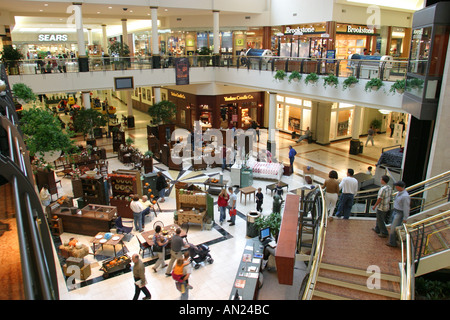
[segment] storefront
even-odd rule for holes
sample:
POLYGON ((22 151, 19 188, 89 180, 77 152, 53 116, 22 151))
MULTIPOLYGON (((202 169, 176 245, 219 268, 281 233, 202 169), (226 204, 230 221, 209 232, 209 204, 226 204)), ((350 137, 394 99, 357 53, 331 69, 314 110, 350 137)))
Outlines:
POLYGON ((77 54, 78 49, 76 33, 26 33, 12 32, 12 43, 23 53, 26 58, 30 59, 45 58, 49 53, 52 55, 67 54, 70 58, 70 52, 77 54))
POLYGON ((191 130, 193 129, 195 121, 200 121, 201 126, 205 130, 209 128, 226 128, 233 127, 246 129, 251 126, 252 120, 262 125, 264 118, 263 97, 263 93, 259 92, 254 92, 212 96, 201 96, 173 90, 168 90, 168 100, 174 103, 177 107, 177 115, 175 124, 179 127, 191 130))
POLYGON ((350 104, 342 103, 333 103, 331 112, 330 123, 330 135, 329 140, 332 141, 352 137, 352 127, 354 110, 355 106, 350 104))
POLYGON ((311 114, 312 102, 309 100, 302 99, 298 97, 287 96, 281 95, 277 95, 277 104, 276 127, 278 130, 290 133, 294 132, 299 133, 303 130, 306 130, 306 128, 311 126, 311 114))
POLYGON ((278 55, 281 56, 297 57, 301 58, 316 57, 320 58, 326 56, 326 51, 329 46, 329 41, 333 40, 323 36, 323 35, 327 36, 326 31, 326 23, 315 23, 311 24, 290 26, 283 27, 283 32, 278 33, 279 49, 278 55))
POLYGON ((379 34, 375 28, 370 28, 366 26, 350 24, 337 23, 336 28, 335 46, 336 52, 336 57, 339 59, 348 59, 348 56, 352 54, 364 54, 364 49, 367 49, 367 54, 374 54, 376 50, 380 50, 381 44, 381 39, 379 34))

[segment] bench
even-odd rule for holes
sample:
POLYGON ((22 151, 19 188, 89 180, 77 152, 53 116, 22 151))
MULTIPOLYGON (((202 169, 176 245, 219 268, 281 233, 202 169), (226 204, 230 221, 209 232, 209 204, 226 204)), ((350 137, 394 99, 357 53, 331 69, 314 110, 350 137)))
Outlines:
POLYGON ((278 237, 277 246, 275 257, 279 284, 293 285, 294 268, 297 248, 298 225, 299 223, 300 195, 288 194, 286 198, 282 220, 278 237))

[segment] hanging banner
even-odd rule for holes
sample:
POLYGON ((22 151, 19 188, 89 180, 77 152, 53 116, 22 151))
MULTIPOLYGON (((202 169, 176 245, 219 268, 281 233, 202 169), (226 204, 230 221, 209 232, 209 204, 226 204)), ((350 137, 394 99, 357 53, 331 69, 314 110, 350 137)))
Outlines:
POLYGON ((189 84, 189 62, 188 58, 176 58, 175 61, 176 82, 176 85, 185 85, 189 84))

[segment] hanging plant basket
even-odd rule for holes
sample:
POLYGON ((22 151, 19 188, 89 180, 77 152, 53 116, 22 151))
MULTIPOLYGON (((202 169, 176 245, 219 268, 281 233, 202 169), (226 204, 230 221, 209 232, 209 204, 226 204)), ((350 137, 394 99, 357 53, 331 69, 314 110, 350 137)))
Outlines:
POLYGON ((343 83, 343 90, 347 89, 348 88, 354 88, 357 84, 360 81, 354 76, 350 76, 344 80, 343 83))
POLYGON ((371 80, 367 82, 365 86, 365 90, 366 92, 373 91, 377 91, 384 85, 382 80, 378 78, 372 78, 371 80))
POLYGON ((315 73, 311 73, 307 75, 305 79, 305 84, 314 84, 318 82, 319 78, 319 76, 315 73))

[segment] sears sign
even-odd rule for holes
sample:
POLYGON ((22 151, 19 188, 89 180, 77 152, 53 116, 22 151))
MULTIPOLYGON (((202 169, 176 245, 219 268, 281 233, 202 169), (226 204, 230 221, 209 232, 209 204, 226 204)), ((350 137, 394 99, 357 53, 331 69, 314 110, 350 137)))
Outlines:
POLYGON ((40 34, 38 38, 38 40, 44 42, 44 41, 61 42, 65 42, 68 40, 68 36, 65 34, 40 34))

